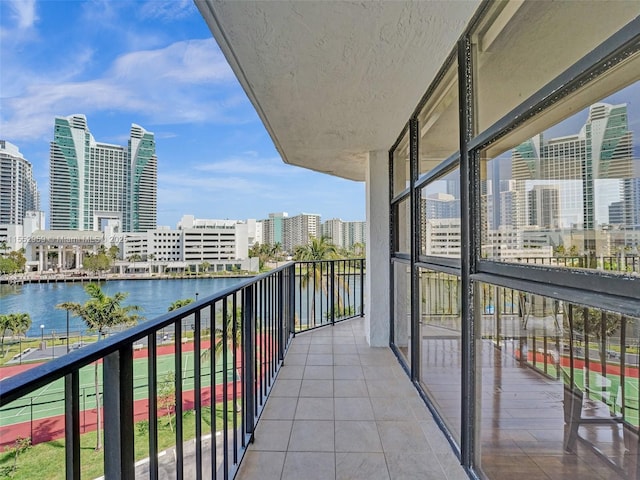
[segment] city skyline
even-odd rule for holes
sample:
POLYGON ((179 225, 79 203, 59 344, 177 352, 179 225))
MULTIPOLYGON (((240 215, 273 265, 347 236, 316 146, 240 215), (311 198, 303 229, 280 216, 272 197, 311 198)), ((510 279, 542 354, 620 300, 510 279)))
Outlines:
POLYGON ((297 210, 318 212, 324 218, 339 217, 346 221, 364 219, 364 184, 328 176, 284 164, 266 131, 212 38, 210 32, 191 1, 162 2, 9 2, 2 2, 1 28, 3 68, 0 77, 2 109, 0 124, 3 139, 17 146, 25 159, 31 162, 41 196, 41 210, 49 213, 49 145, 54 137, 55 116, 85 115, 94 137, 102 142, 125 145, 131 123, 139 124, 155 134, 158 163, 158 225, 174 225, 184 213, 203 218, 267 218, 270 212, 289 211, 294 204, 297 210), (65 23, 64 35, 55 34, 61 22, 65 23))

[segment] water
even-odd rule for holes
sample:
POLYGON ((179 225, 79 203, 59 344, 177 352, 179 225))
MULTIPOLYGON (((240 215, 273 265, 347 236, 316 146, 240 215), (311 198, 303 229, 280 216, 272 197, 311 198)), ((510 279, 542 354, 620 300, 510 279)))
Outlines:
MULTIPOLYGON (((40 325, 44 325, 44 335, 66 332, 66 311, 54 308, 58 304, 66 301, 83 303, 90 298, 84 290, 82 283, 59 283, 37 284, 0 285, 0 314, 11 313, 29 313, 33 322, 27 336, 41 336, 40 325)), ((116 280, 100 283, 105 294, 112 295, 118 292, 128 292, 128 296, 122 305, 137 305, 141 307, 140 315, 149 320, 167 312, 169 306, 176 300, 195 297, 197 292, 200 300, 226 288, 230 287, 244 280, 244 278, 222 278, 138 280, 116 280)), ((70 316, 69 332, 86 331, 86 324, 78 317, 70 316)))

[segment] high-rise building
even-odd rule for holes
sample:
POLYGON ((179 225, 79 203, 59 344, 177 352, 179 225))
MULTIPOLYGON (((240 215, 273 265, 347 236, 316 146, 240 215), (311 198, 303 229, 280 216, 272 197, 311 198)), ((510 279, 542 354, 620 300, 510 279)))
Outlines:
MULTIPOLYGON (((593 230, 599 224, 609 223, 607 205, 619 199, 623 186, 624 179, 632 178, 633 165, 632 146, 632 133, 628 128, 627 104, 612 105, 604 103, 596 103, 590 107, 587 121, 578 134, 546 140, 541 133, 516 147, 512 152, 513 166, 513 177, 516 181, 516 190, 520 192, 529 191, 537 180, 555 180, 554 184, 560 186, 556 181, 562 181, 560 202, 564 206, 558 217, 558 223, 564 227, 580 224, 583 230, 593 230), (608 197, 606 202, 597 202, 597 197, 608 197), (598 208, 601 203, 605 208, 598 208)), ((515 206, 520 214, 517 221, 517 229, 526 224, 523 218, 525 195, 517 195, 518 201, 515 206)), ((585 249, 592 250, 591 246, 585 244, 585 249)))
POLYGON ((19 151, 17 146, 5 140, 0 140, 0 224, 7 225, 22 225, 27 211, 39 210, 39 193, 33 175, 32 166, 19 151))
POLYGON ((558 228, 558 221, 557 216, 560 210, 559 201, 559 194, 558 187, 553 185, 548 186, 544 185, 535 185, 532 189, 527 192, 528 196, 529 212, 529 225, 544 228, 558 228))
POLYGON ((310 241, 311 237, 319 237, 321 233, 321 219, 320 215, 302 213, 295 216, 286 218, 283 223, 284 229, 283 240, 282 244, 285 251, 292 252, 299 245, 307 245, 310 241))
POLYGON ((125 232, 139 232, 156 228, 157 214, 157 161, 154 134, 132 123, 128 145, 123 146, 97 142, 89 131, 85 115, 74 115, 67 117, 55 117, 54 139, 50 147, 50 228, 56 230, 99 230, 104 219, 119 219, 125 232))

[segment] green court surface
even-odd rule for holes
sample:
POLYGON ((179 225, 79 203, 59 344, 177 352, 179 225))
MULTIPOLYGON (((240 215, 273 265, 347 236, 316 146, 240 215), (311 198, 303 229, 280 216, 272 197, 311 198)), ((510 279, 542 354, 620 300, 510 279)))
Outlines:
MULTIPOLYGON (((59 379, 0 409, 0 427, 64 414, 64 379, 59 379)), ((80 369, 80 411, 95 408, 95 365, 90 365, 80 369)), ((134 359, 134 400, 146 399, 148 395, 148 362, 147 358, 134 359)), ((182 353, 183 391, 193 390, 195 382, 194 373, 194 351, 182 353)), ((157 380, 158 384, 164 381, 168 373, 175 371, 175 356, 171 354, 157 356, 157 380)), ((210 361, 208 357, 201 360, 201 384, 203 388, 211 386, 210 361)), ((236 376, 233 357, 229 354, 227 364, 227 382, 234 381, 236 376)), ((224 373, 217 366, 215 376, 215 384, 223 383, 224 373)), ((98 377, 101 385, 102 379, 102 364, 98 365, 98 377)), ((218 365, 221 361, 216 359, 218 365)))

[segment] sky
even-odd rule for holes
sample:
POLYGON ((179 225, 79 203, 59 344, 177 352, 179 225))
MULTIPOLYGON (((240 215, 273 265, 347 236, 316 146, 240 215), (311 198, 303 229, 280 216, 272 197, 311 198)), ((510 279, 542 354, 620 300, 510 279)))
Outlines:
POLYGON ((365 220, 365 183, 341 179, 284 164, 259 118, 224 58, 192 0, 105 0, 69 1, 0 0, 0 138, 15 144, 26 159, 31 162, 41 196, 41 209, 49 215, 49 144, 53 139, 54 117, 85 114, 90 132, 98 142, 126 145, 132 122, 155 134, 158 163, 158 225, 175 226, 183 214, 191 214, 199 218, 232 219, 267 218, 270 212, 307 213, 321 214, 322 220, 340 218, 346 221, 365 220))

